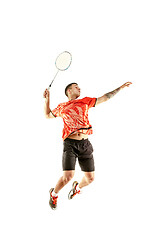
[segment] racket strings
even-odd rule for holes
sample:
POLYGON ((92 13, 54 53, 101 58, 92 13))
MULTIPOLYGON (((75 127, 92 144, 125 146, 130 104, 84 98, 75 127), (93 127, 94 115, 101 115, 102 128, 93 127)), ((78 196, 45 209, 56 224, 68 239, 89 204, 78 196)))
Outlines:
POLYGON ((58 69, 62 71, 65 70, 67 70, 69 67, 71 63, 72 59, 72 57, 70 53, 65 51, 66 52, 61 53, 57 58, 55 64, 58 69))

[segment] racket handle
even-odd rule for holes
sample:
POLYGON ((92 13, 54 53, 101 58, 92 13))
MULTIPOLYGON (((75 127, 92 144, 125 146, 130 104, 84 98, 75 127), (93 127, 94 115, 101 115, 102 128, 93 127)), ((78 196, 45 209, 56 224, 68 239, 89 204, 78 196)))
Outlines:
POLYGON ((50 91, 51 85, 51 83, 47 89, 49 91, 50 91))

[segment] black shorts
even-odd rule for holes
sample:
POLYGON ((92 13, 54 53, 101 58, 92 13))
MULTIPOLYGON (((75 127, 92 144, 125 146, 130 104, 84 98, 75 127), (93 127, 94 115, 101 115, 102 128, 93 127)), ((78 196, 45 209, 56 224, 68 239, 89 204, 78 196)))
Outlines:
POLYGON ((95 170, 94 163, 93 153, 93 149, 92 145, 88 139, 76 140, 67 138, 67 139, 64 140, 63 157, 62 162, 63 167, 63 171, 70 170, 75 170, 76 160, 78 157, 79 164, 82 171, 87 172, 91 172, 95 170))

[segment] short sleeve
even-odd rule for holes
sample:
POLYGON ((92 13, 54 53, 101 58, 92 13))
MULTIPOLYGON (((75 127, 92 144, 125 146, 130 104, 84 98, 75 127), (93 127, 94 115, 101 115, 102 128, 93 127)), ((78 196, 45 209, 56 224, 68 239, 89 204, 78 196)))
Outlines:
POLYGON ((56 107, 58 108, 56 108, 51 111, 54 116, 56 117, 60 117, 61 116, 60 112, 61 108, 61 104, 60 104, 56 107))
POLYGON ((95 107, 97 99, 98 98, 94 98, 86 97, 83 99, 86 104, 87 104, 89 108, 94 107, 95 107))

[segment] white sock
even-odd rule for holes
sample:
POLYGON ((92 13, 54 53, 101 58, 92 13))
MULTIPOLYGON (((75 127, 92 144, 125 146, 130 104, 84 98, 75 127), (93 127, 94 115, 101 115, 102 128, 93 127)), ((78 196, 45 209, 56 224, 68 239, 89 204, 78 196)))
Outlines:
POLYGON ((52 193, 51 193, 53 197, 57 197, 58 196, 54 191, 53 189, 52 193))
POLYGON ((81 192, 81 188, 79 188, 79 183, 76 187, 76 190, 81 192))

